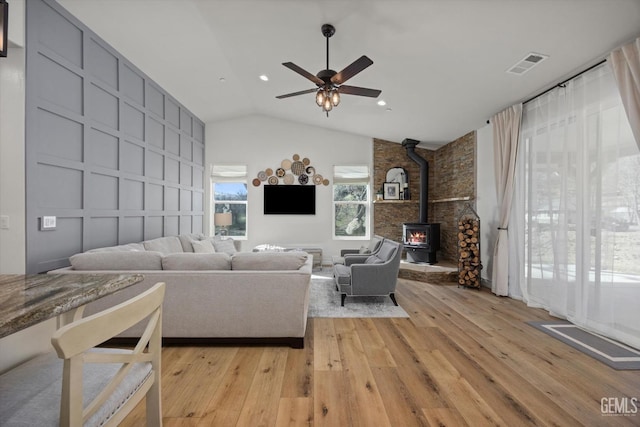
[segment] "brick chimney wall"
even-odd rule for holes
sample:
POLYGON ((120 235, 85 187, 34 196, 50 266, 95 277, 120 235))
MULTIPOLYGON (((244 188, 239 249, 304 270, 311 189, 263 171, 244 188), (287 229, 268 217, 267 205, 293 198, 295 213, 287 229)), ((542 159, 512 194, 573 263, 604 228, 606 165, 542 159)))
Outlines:
MULTIPOLYGON (((454 260, 458 259, 457 238, 457 220, 466 203, 471 203, 475 207, 476 186, 475 182, 476 170, 475 158, 476 142, 476 132, 471 132, 434 151, 416 147, 416 153, 429 161, 429 189, 428 222, 441 224, 441 247, 439 258, 454 260), (473 200, 467 201, 440 202, 439 200, 464 197, 471 196, 473 200)), ((387 203, 374 203, 374 233, 401 242, 402 240, 402 224, 406 222, 417 222, 419 218, 419 166, 407 156, 406 149, 397 143, 374 138, 374 185, 372 191, 374 200, 377 191, 382 189, 387 170, 394 167, 402 167, 408 172, 411 201, 387 203)))

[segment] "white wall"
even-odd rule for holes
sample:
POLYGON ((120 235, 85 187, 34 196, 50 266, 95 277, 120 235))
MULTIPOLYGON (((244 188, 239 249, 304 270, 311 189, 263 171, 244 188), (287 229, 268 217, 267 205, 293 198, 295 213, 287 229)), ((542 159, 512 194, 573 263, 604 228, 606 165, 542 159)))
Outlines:
MULTIPOLYGON (((261 170, 278 168, 283 159, 291 159, 294 154, 309 158, 316 171, 332 181, 333 165, 367 164, 372 175, 373 143, 371 138, 319 128, 258 115, 254 115, 232 120, 207 123, 205 153, 206 174, 210 174, 210 165, 215 163, 232 164, 246 164, 248 169, 248 193, 249 207, 247 216, 248 240, 241 243, 244 250, 250 250, 257 245, 266 243, 296 245, 322 246, 324 263, 329 263, 332 255, 338 255, 341 248, 357 248, 367 243, 360 240, 332 240, 332 185, 326 186, 321 185, 316 187, 316 216, 263 215, 263 185, 256 187, 250 183, 261 170)), ((206 205, 205 230, 210 230, 211 200, 210 180, 206 179, 205 195, 206 205)))
MULTIPOLYGON (((0 215, 9 217, 9 229, 0 229, 0 274, 24 274, 26 265, 25 254, 25 138, 24 134, 25 124, 25 72, 24 29, 24 2, 19 0, 10 1, 9 39, 12 43, 6 58, 0 58, 0 215)), ((4 338, 0 339, 0 373, 5 370, 37 354, 51 349, 50 338, 55 328, 56 323, 53 319, 28 329, 4 338)))
POLYGON ((497 236, 498 218, 497 199, 496 195, 495 182, 493 144, 493 126, 489 124, 477 130, 477 148, 476 153, 477 174, 476 178, 477 188, 477 192, 476 209, 481 221, 481 259, 483 266, 481 276, 490 283, 491 279, 493 263, 493 250, 497 236))

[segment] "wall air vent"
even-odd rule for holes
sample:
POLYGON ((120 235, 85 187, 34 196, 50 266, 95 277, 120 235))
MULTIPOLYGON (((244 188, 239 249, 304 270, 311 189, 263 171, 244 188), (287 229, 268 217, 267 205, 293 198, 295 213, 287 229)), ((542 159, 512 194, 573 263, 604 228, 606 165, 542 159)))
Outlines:
POLYGON ((519 61, 507 70, 507 73, 521 75, 525 73, 530 70, 541 62, 549 57, 548 55, 530 52, 523 59, 519 61))

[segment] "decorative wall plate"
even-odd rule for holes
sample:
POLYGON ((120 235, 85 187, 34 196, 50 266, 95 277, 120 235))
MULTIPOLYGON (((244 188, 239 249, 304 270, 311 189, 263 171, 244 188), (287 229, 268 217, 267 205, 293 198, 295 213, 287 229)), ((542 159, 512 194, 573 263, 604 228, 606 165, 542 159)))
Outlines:
POLYGON ((328 186, 330 183, 331 182, 327 179, 324 179, 322 183, 323 183, 324 186, 328 186))
POLYGON ((322 175, 318 174, 317 174, 313 176, 313 180, 314 184, 319 185, 323 183, 323 179, 322 175))
POLYGON ((276 171, 276 175, 279 177, 281 177, 285 176, 285 169, 281 168, 278 168, 276 171))
POLYGON ((266 175, 265 171, 261 171, 259 172, 258 172, 257 176, 260 181, 265 181, 267 178, 267 173, 266 175))
POLYGON ((300 158, 301 157, 297 154, 294 154, 292 158, 293 158, 294 161, 298 161, 300 158))
POLYGON ((283 180, 284 184, 289 185, 293 184, 295 180, 294 176, 291 174, 286 174, 285 176, 284 174, 283 180))
POLYGON ((305 157, 302 161, 305 166, 308 166, 310 163, 310 159, 309 159, 305 157))
POLYGON ((257 187, 258 186, 260 186, 261 182, 258 178, 254 178, 252 181, 252 184, 257 187))
POLYGON ((307 175, 315 175, 315 168, 312 166, 307 166, 305 170, 307 175))
POLYGON ((292 161, 288 159, 283 159, 281 163, 281 167, 286 170, 289 170, 291 167, 292 161))
POLYGON ((304 165, 303 163, 299 161, 296 161, 291 164, 291 170, 294 175, 300 175, 304 173, 305 169, 304 165))
POLYGON ((300 174, 298 178, 299 183, 303 185, 307 184, 309 179, 308 180, 308 176, 305 174, 300 174))
POLYGON ((268 179, 268 183, 271 185, 277 185, 279 180, 278 181, 278 177, 271 175, 268 179))
POLYGON ((265 171, 266 175, 269 176, 273 175, 273 170, 271 168, 267 168, 265 171))

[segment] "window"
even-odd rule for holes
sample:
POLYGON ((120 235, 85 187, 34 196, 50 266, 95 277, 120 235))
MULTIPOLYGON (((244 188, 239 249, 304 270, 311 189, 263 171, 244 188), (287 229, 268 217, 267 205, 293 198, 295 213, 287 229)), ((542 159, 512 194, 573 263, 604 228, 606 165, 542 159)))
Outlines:
POLYGON ((212 185, 212 232, 217 235, 225 235, 237 238, 247 238, 247 174, 245 165, 213 165, 211 181, 212 185))
POLYGON ((369 239, 370 234, 369 203, 369 171, 367 166, 334 166, 333 208, 334 239, 369 239))

